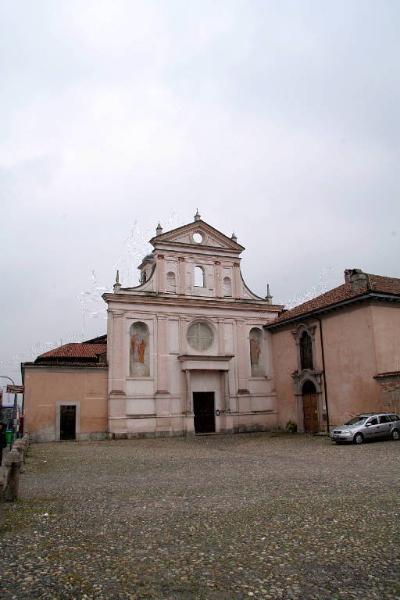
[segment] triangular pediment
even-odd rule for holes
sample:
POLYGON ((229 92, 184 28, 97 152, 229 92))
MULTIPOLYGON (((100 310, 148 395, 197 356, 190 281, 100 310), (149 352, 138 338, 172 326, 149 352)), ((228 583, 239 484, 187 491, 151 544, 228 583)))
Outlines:
POLYGON ((240 254, 245 248, 207 223, 201 220, 196 221, 156 236, 151 239, 150 243, 155 247, 160 244, 170 244, 182 246, 191 246, 194 248, 207 247, 222 250, 229 250, 240 254))

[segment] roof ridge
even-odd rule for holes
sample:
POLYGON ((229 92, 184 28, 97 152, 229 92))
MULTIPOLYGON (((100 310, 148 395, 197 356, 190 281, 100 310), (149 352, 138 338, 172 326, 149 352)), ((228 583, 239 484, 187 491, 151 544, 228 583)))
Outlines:
POLYGON ((361 285, 356 281, 347 281, 292 308, 282 312, 279 317, 267 326, 272 327, 287 322, 294 318, 305 317, 311 314, 347 301, 355 301, 361 297, 370 297, 377 294, 400 297, 400 278, 394 278, 363 273, 364 279, 361 285))

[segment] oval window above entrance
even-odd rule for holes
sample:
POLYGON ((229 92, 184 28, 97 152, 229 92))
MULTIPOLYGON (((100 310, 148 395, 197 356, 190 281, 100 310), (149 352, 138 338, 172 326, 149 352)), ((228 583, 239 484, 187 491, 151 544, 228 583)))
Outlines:
POLYGON ((208 349, 212 345, 214 337, 213 332, 211 328, 207 323, 203 322, 197 322, 190 325, 187 334, 187 339, 190 346, 194 349, 198 351, 203 351, 208 349))

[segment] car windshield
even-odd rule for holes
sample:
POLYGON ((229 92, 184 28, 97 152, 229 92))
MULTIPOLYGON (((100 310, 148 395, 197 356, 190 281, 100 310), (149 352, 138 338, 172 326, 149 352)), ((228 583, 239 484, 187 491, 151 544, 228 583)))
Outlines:
POLYGON ((352 419, 345 423, 345 425, 351 425, 360 424, 366 421, 367 419, 367 417, 363 416, 353 417, 352 419))

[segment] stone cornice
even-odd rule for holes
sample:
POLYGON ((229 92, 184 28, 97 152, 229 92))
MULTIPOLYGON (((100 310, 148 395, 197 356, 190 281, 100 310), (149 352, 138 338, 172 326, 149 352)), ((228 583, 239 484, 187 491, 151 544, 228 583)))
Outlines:
POLYGON ((205 244, 197 247, 195 247, 191 244, 183 242, 169 242, 165 241, 158 244, 155 250, 155 256, 159 256, 158 252, 161 251, 170 254, 184 254, 187 259, 191 256, 195 257, 201 255, 212 258, 217 256, 221 258, 222 257, 230 258, 233 260, 238 261, 242 260, 238 257, 238 253, 228 248, 209 246, 205 244))
POLYGON ((147 294, 132 294, 126 292, 121 294, 115 293, 106 293, 101 296, 106 303, 133 304, 143 304, 159 306, 165 306, 199 308, 210 308, 224 310, 250 310, 275 313, 280 313, 283 307, 280 305, 273 305, 255 300, 232 300, 186 296, 171 295, 154 293, 154 295, 147 294))
POLYGON ((21 363, 21 369, 24 370, 29 369, 33 369, 38 370, 38 369, 65 370, 70 370, 74 371, 81 370, 108 370, 108 364, 94 364, 92 365, 75 363, 67 364, 57 363, 37 364, 30 362, 26 363, 21 363))
POLYGON ((230 360, 235 356, 231 354, 227 355, 190 355, 184 354, 186 355, 179 355, 178 358, 181 362, 186 361, 219 361, 219 362, 223 361, 225 362, 230 360))
POLYGON ((341 301, 319 308, 305 312, 277 322, 272 322, 264 325, 264 328, 274 331, 297 322, 311 320, 319 315, 323 315, 330 312, 338 311, 338 310, 366 302, 375 302, 400 303, 400 297, 392 294, 386 294, 370 291, 368 293, 341 301))

